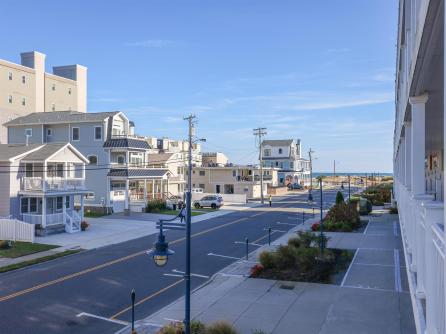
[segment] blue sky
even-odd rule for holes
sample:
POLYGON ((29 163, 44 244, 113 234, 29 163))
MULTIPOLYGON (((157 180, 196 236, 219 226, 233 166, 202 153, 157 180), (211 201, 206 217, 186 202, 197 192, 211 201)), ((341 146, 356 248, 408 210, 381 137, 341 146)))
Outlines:
POLYGON ((335 158, 340 172, 359 171, 391 172, 394 105, 394 70, 397 21, 397 0, 297 0, 291 1, 263 0, 91 1, 2 1, 2 17, 0 29, 8 32, 8 41, 2 44, 0 58, 18 62, 20 51, 36 50, 47 54, 47 71, 51 71, 51 66, 78 63, 89 68, 88 107, 90 112, 116 110, 124 111, 136 123, 137 133, 154 136, 168 136, 180 139, 186 137, 186 122, 181 119, 191 112, 198 116, 197 134, 207 139, 204 150, 225 152, 235 163, 253 163, 257 157, 252 129, 259 126, 267 127, 268 139, 301 138, 306 152, 311 147, 315 152, 314 170, 330 172, 335 158))

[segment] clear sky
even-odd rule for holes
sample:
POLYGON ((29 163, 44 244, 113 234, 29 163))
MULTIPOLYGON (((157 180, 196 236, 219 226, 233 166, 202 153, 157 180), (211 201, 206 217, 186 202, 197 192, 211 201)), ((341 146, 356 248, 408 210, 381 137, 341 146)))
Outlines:
POLYGON ((234 163, 253 163, 257 157, 252 128, 267 127, 268 139, 301 138, 306 152, 311 147, 315 152, 314 170, 331 172, 334 158, 339 172, 368 171, 390 172, 392 168, 392 138, 393 134, 395 51, 397 23, 397 0, 223 0, 212 0, 66 1, 21 1, 3 0, 0 25, 4 40, 0 48, 0 58, 18 63, 21 51, 36 50, 47 54, 47 71, 51 71, 51 66, 78 63, 88 67, 88 107, 90 112, 122 110, 135 122, 137 133, 152 136, 167 136, 179 139, 185 138, 187 128, 183 116, 193 112, 198 116, 197 134, 208 139, 203 150, 225 152, 234 163))

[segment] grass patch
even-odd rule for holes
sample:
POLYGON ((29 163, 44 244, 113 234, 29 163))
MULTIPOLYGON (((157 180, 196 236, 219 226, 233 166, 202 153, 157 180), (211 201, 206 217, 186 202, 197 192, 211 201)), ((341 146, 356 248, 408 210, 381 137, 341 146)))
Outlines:
POLYGON ((82 249, 78 249, 74 250, 66 250, 66 251, 47 256, 31 260, 25 261, 19 263, 8 265, 9 266, 0 267, 0 273, 2 273, 22 268, 32 265, 36 264, 41 263, 62 257, 80 252, 81 250, 82 249))
POLYGON ((109 215, 108 213, 104 213, 89 211, 91 212, 84 212, 84 217, 87 218, 97 218, 109 215))
POLYGON ((0 257, 15 258, 44 251, 59 247, 60 246, 54 245, 49 245, 36 243, 22 242, 12 242, 12 247, 5 249, 0 249, 0 257))

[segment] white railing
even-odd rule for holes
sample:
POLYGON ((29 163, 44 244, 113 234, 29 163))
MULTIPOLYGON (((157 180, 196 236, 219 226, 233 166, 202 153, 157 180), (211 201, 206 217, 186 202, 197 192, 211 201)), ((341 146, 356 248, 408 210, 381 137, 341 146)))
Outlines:
MULTIPOLYGON (((64 214, 62 213, 56 213, 52 214, 47 214, 46 216, 46 220, 45 222, 46 226, 51 225, 59 224, 63 224, 64 222, 64 214)), ((37 224, 42 224, 42 214, 38 214, 38 213, 34 214, 30 213, 22 214, 22 220, 27 223, 36 225, 37 224)))
POLYGON ((74 210, 69 213, 67 212, 66 216, 65 227, 65 231, 68 233, 72 233, 79 232, 81 228, 81 218, 78 213, 74 210))
POLYGON ((435 334, 446 333, 446 327, 445 320, 446 316, 445 303, 446 298, 445 289, 445 252, 444 209, 443 201, 434 201, 434 195, 412 196, 411 192, 397 179, 395 179, 395 197, 397 201, 402 235, 408 272, 408 278, 417 329, 419 333, 435 334))
POLYGON ((45 179, 38 177, 23 177, 21 184, 21 190, 28 191, 58 191, 81 190, 85 190, 85 179, 75 178, 70 178, 66 179, 62 178, 51 178, 45 179))
POLYGON ((7 240, 29 242, 34 242, 35 230, 35 225, 20 221, 16 219, 0 219, 0 240, 7 240))

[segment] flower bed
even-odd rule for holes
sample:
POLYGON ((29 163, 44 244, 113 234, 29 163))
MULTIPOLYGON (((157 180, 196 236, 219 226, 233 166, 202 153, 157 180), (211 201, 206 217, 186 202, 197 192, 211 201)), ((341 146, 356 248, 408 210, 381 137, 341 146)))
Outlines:
POLYGON ((279 246, 275 251, 266 251, 261 253, 259 258, 260 264, 251 268, 251 277, 258 278, 292 281, 299 281, 321 283, 338 283, 338 273, 346 270, 353 256, 353 252, 342 250, 325 248, 322 256, 320 256, 320 242, 326 243, 328 238, 324 237, 321 239, 318 235, 311 232, 299 232, 297 237, 291 238, 286 245, 279 246))
MULTIPOLYGON (((363 225, 360 219, 360 217, 355 204, 351 203, 339 202, 330 209, 325 218, 323 222, 323 230, 330 232, 351 232, 360 229, 363 225)), ((312 225, 312 231, 320 231, 320 223, 316 223, 312 225)))
MULTIPOLYGON (((190 326, 190 330, 191 334, 238 334, 239 332, 230 324, 222 321, 216 322, 210 325, 206 325, 199 321, 192 321, 190 326)), ((175 322, 177 323, 172 323, 165 326, 160 329, 156 334, 181 334, 185 333, 184 328, 184 324, 180 322, 175 322)))

